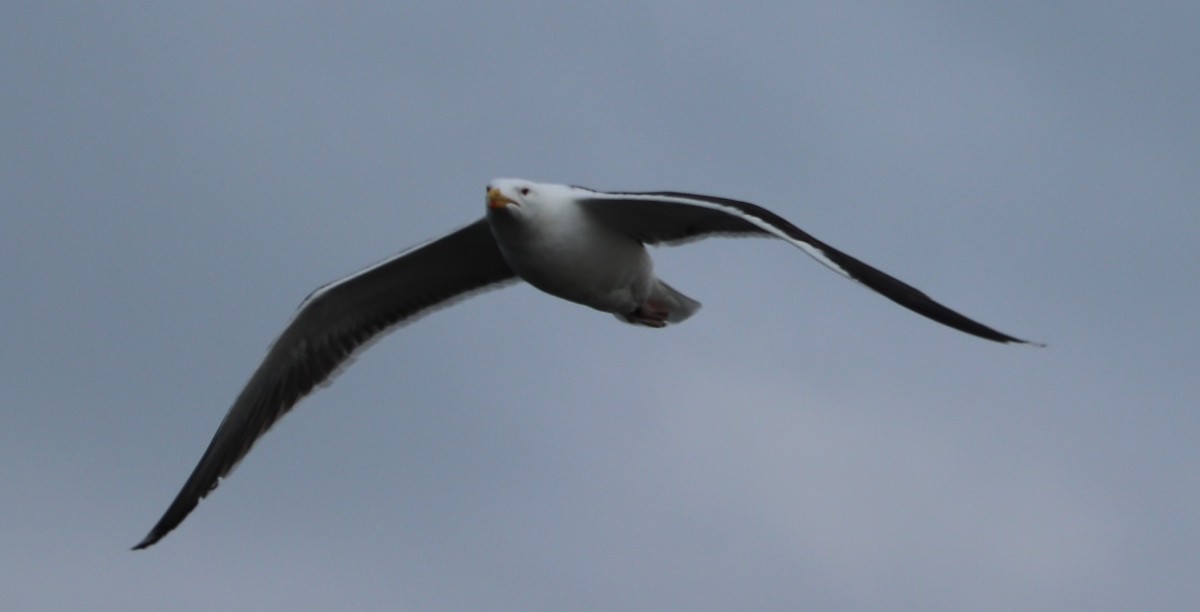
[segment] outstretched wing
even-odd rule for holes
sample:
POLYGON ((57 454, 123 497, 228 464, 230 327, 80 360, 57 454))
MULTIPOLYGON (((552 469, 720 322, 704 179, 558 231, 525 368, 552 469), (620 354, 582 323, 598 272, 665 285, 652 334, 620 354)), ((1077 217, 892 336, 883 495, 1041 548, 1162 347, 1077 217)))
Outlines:
POLYGON ((817 239, 771 211, 751 203, 719 197, 673 192, 648 192, 640 193, 600 192, 576 187, 578 203, 594 218, 647 244, 674 244, 713 235, 767 235, 785 240, 840 274, 863 284, 902 306, 938 322, 972 335, 999 342, 1033 344, 990 328, 940 304, 921 291, 817 239))
POLYGON ((218 483, 247 454, 255 441, 317 385, 324 383, 359 350, 391 328, 469 292, 515 278, 495 242, 487 222, 482 219, 448 235, 410 249, 366 269, 313 291, 302 303, 292 321, 274 343, 222 421, 203 456, 161 519, 134 549, 147 548, 175 528, 218 483))

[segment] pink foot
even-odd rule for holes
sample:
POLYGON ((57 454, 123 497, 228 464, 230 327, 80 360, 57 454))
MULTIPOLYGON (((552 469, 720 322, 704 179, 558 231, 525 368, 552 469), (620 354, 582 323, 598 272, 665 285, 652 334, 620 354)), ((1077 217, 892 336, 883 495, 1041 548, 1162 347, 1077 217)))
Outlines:
POLYGON ((667 309, 652 302, 647 301, 629 314, 624 315, 625 319, 631 323, 639 324, 654 328, 661 328, 666 326, 668 317, 670 313, 667 309))

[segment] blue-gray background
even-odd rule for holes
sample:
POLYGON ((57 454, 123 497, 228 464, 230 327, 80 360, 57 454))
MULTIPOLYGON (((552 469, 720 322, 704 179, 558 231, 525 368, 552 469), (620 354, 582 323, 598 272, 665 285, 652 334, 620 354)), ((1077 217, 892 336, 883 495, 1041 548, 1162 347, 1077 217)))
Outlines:
POLYGON ((633 2, 568 8, 562 3, 239 4, 8 3, 0 12, 0 605, 4 609, 869 609, 1188 609, 1200 600, 1197 233, 1200 228, 1200 9, 1193 3, 868 4, 633 2), (1049 343, 1048 349, 996 345, 941 327, 845 281, 781 242, 716 240, 656 252, 661 275, 706 306, 687 324, 662 331, 635 328, 520 286, 485 294, 391 334, 264 438, 240 469, 175 532, 148 552, 129 552, 181 486, 232 399, 304 294, 319 285, 482 215, 485 182, 500 175, 629 190, 678 189, 743 198, 772 208, 818 236, 1000 330, 1049 343))

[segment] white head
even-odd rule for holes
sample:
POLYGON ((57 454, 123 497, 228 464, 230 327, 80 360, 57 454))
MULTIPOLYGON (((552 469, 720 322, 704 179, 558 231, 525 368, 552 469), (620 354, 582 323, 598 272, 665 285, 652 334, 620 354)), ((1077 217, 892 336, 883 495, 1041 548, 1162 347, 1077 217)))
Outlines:
POLYGON ((487 206, 489 213, 505 212, 526 217, 551 212, 559 208, 573 197, 573 188, 565 185, 535 182, 522 179, 501 178, 491 181, 487 187, 487 206))

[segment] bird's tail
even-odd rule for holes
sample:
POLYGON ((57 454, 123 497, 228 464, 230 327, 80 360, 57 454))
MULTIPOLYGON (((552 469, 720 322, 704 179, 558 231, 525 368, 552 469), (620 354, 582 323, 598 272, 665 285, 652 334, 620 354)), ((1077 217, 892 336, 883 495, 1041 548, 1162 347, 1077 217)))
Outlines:
POLYGON ((660 280, 656 279, 654 287, 644 303, 630 313, 614 313, 619 320, 633 324, 656 328, 664 327, 668 324, 681 323, 697 311, 701 306, 699 302, 679 292, 660 280))
POLYGON ((667 322, 671 324, 679 324, 691 316, 700 309, 701 303, 681 293, 659 279, 651 293, 650 299, 665 306, 668 312, 667 322))

